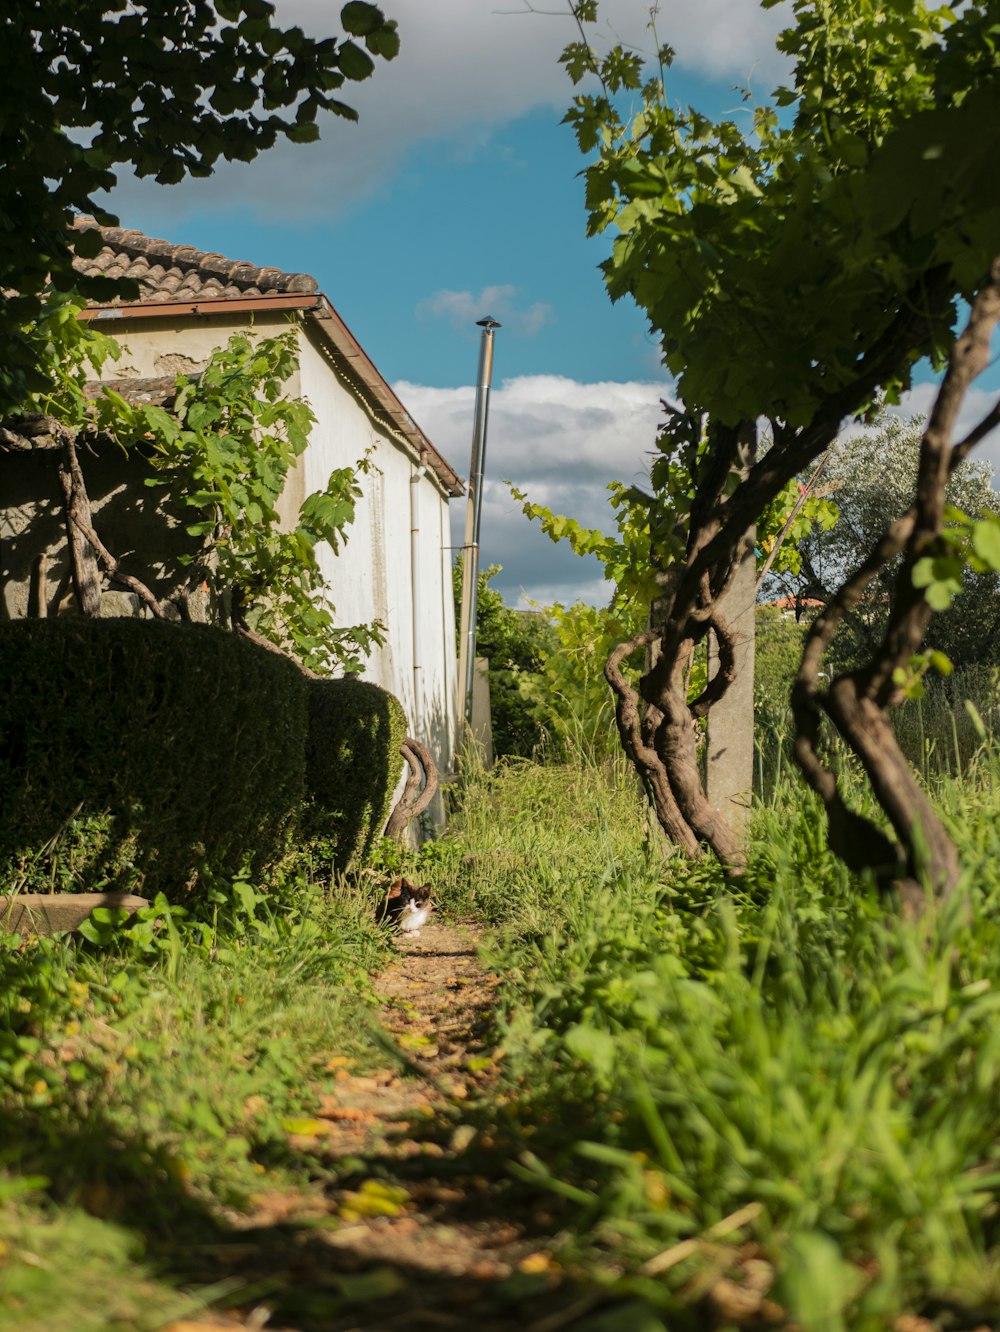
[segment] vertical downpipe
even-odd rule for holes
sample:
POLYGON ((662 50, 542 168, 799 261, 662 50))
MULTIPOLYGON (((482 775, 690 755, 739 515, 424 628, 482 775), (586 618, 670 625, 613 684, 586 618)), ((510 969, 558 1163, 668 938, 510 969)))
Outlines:
POLYGON ((412 638, 413 734, 416 739, 425 744, 423 718, 423 668, 420 625, 421 616, 420 537, 420 486, 426 473, 426 467, 421 459, 421 464, 412 471, 410 479, 410 547, 412 638))
POLYGON ((480 526, 488 412, 492 371, 494 330, 502 326, 495 320, 487 316, 476 324, 482 328, 478 379, 463 553, 463 573, 459 679, 461 704, 459 708, 459 748, 463 747, 467 729, 471 722, 475 668, 480 526))

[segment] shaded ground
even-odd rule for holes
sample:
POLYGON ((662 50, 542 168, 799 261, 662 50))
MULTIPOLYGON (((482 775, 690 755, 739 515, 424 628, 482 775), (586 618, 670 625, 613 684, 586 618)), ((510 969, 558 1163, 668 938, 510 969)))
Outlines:
POLYGON ((320 1188, 311 1193, 262 1194, 247 1214, 228 1218, 235 1231, 204 1247, 215 1280, 231 1277, 243 1289, 234 1312, 169 1325, 172 1332, 214 1327, 283 1329, 289 1332, 463 1328, 492 1332, 515 1327, 548 1332, 571 1326, 593 1300, 568 1287, 548 1257, 554 1218, 517 1190, 501 1151, 492 1140, 480 1095, 496 1067, 484 1045, 496 982, 476 960, 476 932, 468 926, 428 925, 415 940, 400 940, 400 955, 378 981, 385 1038, 384 1061, 359 1073, 340 1056, 331 1057, 334 1093, 322 1095, 315 1117, 289 1123, 289 1154, 309 1161, 320 1188))

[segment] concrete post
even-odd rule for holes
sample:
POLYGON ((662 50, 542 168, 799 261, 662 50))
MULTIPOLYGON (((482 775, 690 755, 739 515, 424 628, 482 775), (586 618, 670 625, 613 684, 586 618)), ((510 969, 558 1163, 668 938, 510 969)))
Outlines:
POLYGON ((494 764, 494 756, 492 731, 490 685, 489 678, 489 660, 478 656, 475 660, 475 671, 472 695, 471 713, 467 735, 469 739, 478 749, 483 768, 490 769, 494 764))
POLYGON ((99 907, 123 910, 130 915, 150 904, 147 899, 123 893, 56 893, 52 894, 24 894, 0 896, 0 930, 23 934, 49 935, 77 929, 99 907))
MULTIPOLYGON (((720 610, 732 628, 736 638, 735 660, 737 676, 722 700, 708 714, 705 753, 707 798, 725 817, 735 832, 742 834, 745 829, 751 801, 754 757, 754 711, 753 707, 755 612, 755 573, 754 530, 747 537, 745 553, 732 584, 720 604, 720 610)), ((713 678, 718 668, 718 658, 714 635, 709 635, 708 675, 713 678)))

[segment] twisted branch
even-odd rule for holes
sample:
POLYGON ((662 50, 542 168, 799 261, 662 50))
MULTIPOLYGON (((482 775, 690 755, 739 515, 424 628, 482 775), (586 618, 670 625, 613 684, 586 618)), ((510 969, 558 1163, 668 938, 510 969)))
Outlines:
POLYGON ((409 771, 404 789, 389 818, 383 836, 401 841, 411 819, 419 816, 429 805, 440 785, 436 765, 428 749, 415 738, 407 736, 398 750, 408 765, 409 771), (423 790, 417 795, 422 782, 424 783, 423 790))
POLYGON ((615 695, 617 726, 626 753, 639 773, 648 797, 664 830, 673 842, 689 857, 698 858, 702 852, 697 837, 682 814, 672 791, 666 767, 650 741, 662 722, 662 716, 656 708, 648 707, 641 712, 639 696, 622 674, 621 663, 639 648, 649 647, 659 639, 659 630, 647 629, 632 639, 617 645, 610 654, 604 666, 604 674, 615 695))
POLYGON ((956 341, 922 439, 914 504, 890 525, 863 565, 847 580, 810 629, 791 699, 797 728, 793 753, 808 784, 820 795, 828 811, 830 847, 853 868, 874 867, 881 881, 895 882, 909 911, 920 912, 924 900, 918 872, 922 868, 936 892, 945 895, 953 888, 959 873, 957 850, 899 748, 886 713, 895 696, 894 671, 905 666, 922 641, 932 613, 922 591, 913 584, 913 567, 939 536, 944 522, 946 482, 972 449, 1000 420, 999 402, 962 441, 949 444, 969 385, 988 365, 991 336, 1000 319, 1000 259, 995 260, 990 277, 973 300, 967 327, 956 341), (903 555, 885 635, 869 665, 836 678, 825 692, 818 690, 819 665, 845 615, 858 603, 878 573, 898 555, 903 555), (860 759, 898 840, 892 841, 871 822, 846 807, 839 792, 836 774, 818 755, 818 736, 824 711, 860 759))

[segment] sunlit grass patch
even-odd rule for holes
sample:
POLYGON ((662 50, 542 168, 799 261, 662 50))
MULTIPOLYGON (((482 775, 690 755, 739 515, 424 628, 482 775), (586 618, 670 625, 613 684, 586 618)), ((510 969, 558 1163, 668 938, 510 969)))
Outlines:
POLYGON ((463 812, 472 900, 488 902, 497 923, 494 964, 503 978, 505 1088, 497 1112, 510 1138, 514 1173, 569 1208, 575 1237, 567 1253, 674 1326, 700 1326, 720 1281, 776 1306, 806 1330, 889 1329, 901 1313, 948 1301, 973 1320, 995 1313, 1000 1246, 1000 839, 995 817, 1000 786, 994 764, 984 759, 961 784, 936 776, 935 796, 953 821, 967 875, 954 901, 916 926, 902 923, 872 885, 852 876, 828 850, 816 802, 788 783, 754 816, 748 872, 728 883, 711 859, 693 865, 652 851, 625 781, 600 783, 598 773, 523 769, 498 774, 463 812), (586 829, 567 795, 585 791, 592 811, 616 808, 631 837, 609 835, 599 819, 586 829), (547 785, 553 816, 540 817, 547 785))

